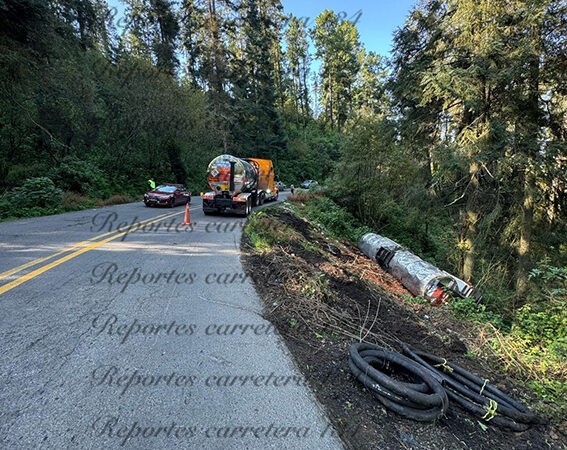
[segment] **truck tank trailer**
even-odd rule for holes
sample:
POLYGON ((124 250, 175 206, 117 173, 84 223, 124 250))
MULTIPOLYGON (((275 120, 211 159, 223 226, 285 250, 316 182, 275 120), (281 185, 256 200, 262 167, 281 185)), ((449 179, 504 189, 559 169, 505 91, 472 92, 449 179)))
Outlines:
POLYGON ((274 168, 271 160, 252 158, 240 158, 229 155, 220 155, 211 161, 207 170, 207 182, 213 191, 203 194, 203 210, 205 214, 229 211, 245 216, 250 214, 252 207, 261 205, 266 201, 275 201, 278 197, 278 190, 275 186, 274 179, 274 168))

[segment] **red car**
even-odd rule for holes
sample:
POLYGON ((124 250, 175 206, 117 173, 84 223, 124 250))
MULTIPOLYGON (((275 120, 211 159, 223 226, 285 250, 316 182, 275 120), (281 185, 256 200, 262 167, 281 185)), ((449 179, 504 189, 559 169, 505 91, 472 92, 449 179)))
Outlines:
POLYGON ((180 204, 184 205, 191 202, 191 192, 187 190, 185 186, 176 184, 170 184, 166 185, 161 185, 150 191, 144 195, 144 202, 147 207, 154 206, 167 206, 172 208, 180 204))

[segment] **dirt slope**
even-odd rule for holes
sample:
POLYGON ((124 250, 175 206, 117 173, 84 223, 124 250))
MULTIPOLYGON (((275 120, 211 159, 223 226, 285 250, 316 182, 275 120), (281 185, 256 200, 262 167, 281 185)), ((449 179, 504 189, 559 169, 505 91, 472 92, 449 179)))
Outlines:
MULTIPOLYGON (((278 206, 264 211, 261 216, 252 220, 242 242, 244 264, 266 306, 266 318, 274 323, 320 401, 327 409, 330 417, 348 447, 355 449, 492 449, 496 448, 523 449, 564 448, 565 438, 545 426, 536 427, 522 433, 515 433, 482 424, 474 417, 452 404, 446 416, 432 425, 408 420, 386 410, 350 373, 347 363, 349 346, 354 342, 362 340, 399 351, 404 343, 440 356, 486 378, 518 399, 530 403, 525 393, 517 390, 502 376, 489 370, 467 354, 467 347, 459 337, 459 325, 448 320, 433 320, 399 283, 362 254, 358 249, 345 242, 332 241, 318 228, 297 215, 288 206, 278 206)), ((437 318, 444 315, 433 312, 437 318)))

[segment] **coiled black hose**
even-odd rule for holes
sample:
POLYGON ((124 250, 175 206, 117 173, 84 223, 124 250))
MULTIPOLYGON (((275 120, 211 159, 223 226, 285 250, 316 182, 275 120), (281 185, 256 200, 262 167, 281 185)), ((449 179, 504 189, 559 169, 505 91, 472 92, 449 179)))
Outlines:
POLYGON ((404 347, 405 354, 431 371, 434 376, 445 388, 450 399, 460 404, 463 408, 487 422, 516 431, 525 431, 531 424, 541 424, 546 422, 516 401, 498 389, 487 380, 482 379, 459 366, 448 362, 444 359, 422 351, 414 350, 404 347))
POLYGON ((434 421, 444 414, 448 406, 448 399, 445 390, 427 369, 403 355, 367 343, 356 343, 350 346, 349 367, 357 379, 372 392, 375 397, 387 408, 405 417, 419 421, 434 421), (414 383, 397 381, 384 373, 380 369, 393 371, 406 376, 415 381, 414 383))

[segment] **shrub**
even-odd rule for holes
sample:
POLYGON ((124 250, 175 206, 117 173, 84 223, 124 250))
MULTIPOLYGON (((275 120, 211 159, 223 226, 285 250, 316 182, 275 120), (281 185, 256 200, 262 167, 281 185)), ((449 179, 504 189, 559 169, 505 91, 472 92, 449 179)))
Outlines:
POLYGON ((567 307, 567 302, 559 302, 549 304, 544 308, 538 308, 531 305, 525 305, 516 312, 516 321, 513 332, 533 346, 549 346, 554 343, 554 348, 559 351, 563 348, 563 357, 567 357, 567 313, 565 312, 567 307))
POLYGON ((315 195, 307 196, 308 202, 306 209, 308 216, 321 224, 333 235, 340 238, 346 239, 356 244, 358 239, 364 234, 371 230, 366 227, 362 227, 358 221, 346 209, 342 208, 329 198, 315 195))
POLYGON ((73 156, 66 156, 58 166, 51 171, 51 177, 59 187, 66 191, 70 191, 89 195, 95 197, 107 197, 109 194, 109 184, 102 171, 97 167, 87 161, 81 160, 73 156))
POLYGON ((19 163, 10 164, 5 177, 2 181, 2 184, 6 187, 11 187, 20 185, 23 181, 31 178, 43 176, 47 176, 50 170, 50 166, 48 162, 40 161, 42 162, 29 162, 18 164, 19 163))
POLYGON ((533 292, 530 301, 515 311, 511 327, 503 329, 500 316, 487 311, 484 305, 478 305, 471 299, 455 300, 451 305, 456 315, 484 325, 476 332, 481 346, 481 353, 490 352, 503 362, 506 369, 527 382, 545 402, 542 411, 562 421, 567 410, 567 403, 564 396, 567 391, 567 302, 566 294, 567 269, 554 267, 544 262, 531 272, 533 292))
POLYGON ((13 189, 0 200, 0 218, 5 219, 11 217, 33 217, 43 215, 54 214, 60 211, 62 196, 62 191, 55 186, 52 180, 46 177, 28 179, 22 186, 13 189))
POLYGON ((468 320, 478 324, 483 324, 488 322, 494 325, 496 328, 501 329, 506 328, 502 316, 487 310, 485 304, 477 304, 475 299, 471 298, 455 298, 451 300, 450 305, 456 317, 468 320))
POLYGON ((95 201, 87 197, 81 195, 75 192, 68 192, 64 192, 62 199, 62 208, 66 211, 75 211, 90 208, 96 207, 95 201))
POLYGON ((108 206, 135 202, 139 200, 139 198, 134 197, 127 195, 114 195, 109 198, 105 200, 103 200, 99 202, 100 206, 108 206))
POLYGON ((547 348, 550 356, 563 359, 567 358, 567 267, 554 267, 543 261, 530 274, 530 278, 534 283, 537 293, 534 300, 518 309, 516 313, 516 319, 513 334, 533 347, 547 348))
POLYGON ((29 179, 20 187, 14 188, 11 192, 9 201, 14 205, 14 208, 50 208, 57 209, 61 204, 62 197, 63 193, 61 189, 56 188, 55 183, 49 178, 43 177, 29 179))

